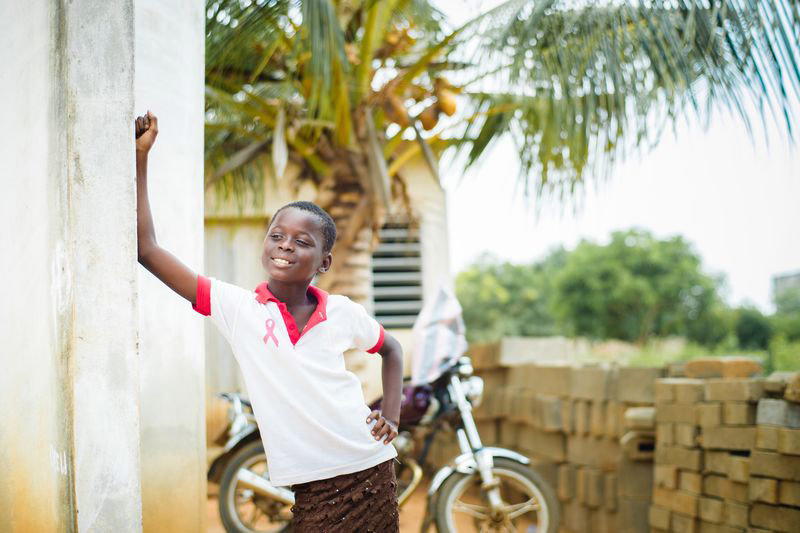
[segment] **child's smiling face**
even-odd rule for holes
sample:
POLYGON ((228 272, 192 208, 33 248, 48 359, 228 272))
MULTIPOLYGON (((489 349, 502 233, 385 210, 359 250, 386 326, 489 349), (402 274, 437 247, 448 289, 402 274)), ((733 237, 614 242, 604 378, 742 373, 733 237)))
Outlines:
POLYGON ((273 218, 264 241, 262 256, 262 264, 270 279, 292 283, 309 283, 316 274, 327 271, 330 266, 332 258, 329 251, 324 251, 324 239, 321 220, 311 212, 290 207, 282 210, 273 218))

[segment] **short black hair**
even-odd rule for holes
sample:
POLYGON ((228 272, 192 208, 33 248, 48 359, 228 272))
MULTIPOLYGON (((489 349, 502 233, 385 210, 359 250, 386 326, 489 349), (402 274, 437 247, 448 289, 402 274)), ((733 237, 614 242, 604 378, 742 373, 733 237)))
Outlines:
POLYGON ((273 220, 283 210, 289 208, 296 208, 311 213, 317 217, 321 223, 321 227, 323 238, 323 250, 326 254, 331 251, 335 243, 337 234, 336 225, 331 216, 323 209, 314 203, 306 201, 296 201, 287 204, 278 209, 273 216, 273 220))

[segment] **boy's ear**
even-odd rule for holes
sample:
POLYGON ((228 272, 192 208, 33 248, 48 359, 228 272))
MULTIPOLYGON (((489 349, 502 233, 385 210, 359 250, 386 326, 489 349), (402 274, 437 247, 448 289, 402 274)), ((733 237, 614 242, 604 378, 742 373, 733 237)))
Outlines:
POLYGON ((327 272, 330 268, 332 263, 332 255, 329 251, 323 258, 322 263, 318 269, 318 273, 323 273, 327 272))

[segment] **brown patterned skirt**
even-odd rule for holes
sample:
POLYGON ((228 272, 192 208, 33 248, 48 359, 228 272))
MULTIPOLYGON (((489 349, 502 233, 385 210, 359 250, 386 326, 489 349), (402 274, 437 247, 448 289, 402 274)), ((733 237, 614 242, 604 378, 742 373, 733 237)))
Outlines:
POLYGON ((295 503, 291 509, 293 513, 293 532, 298 533, 369 533, 399 533, 399 519, 393 458, 361 471, 340 475, 330 478, 292 485, 292 489, 295 495, 295 503))

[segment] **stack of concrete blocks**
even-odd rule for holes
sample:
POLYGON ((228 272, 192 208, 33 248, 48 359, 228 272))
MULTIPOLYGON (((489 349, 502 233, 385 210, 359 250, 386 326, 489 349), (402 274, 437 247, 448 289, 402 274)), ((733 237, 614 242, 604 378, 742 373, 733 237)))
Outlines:
POLYGON ((647 514, 652 486, 652 444, 654 440, 653 408, 655 379, 663 374, 662 369, 585 366, 579 367, 551 362, 521 365, 509 369, 505 386, 493 405, 500 418, 500 445, 522 452, 531 460, 532 466, 556 491, 561 504, 562 532, 642 531, 647 528, 647 514), (626 411, 634 415, 626 422, 626 411))
MULTIPOLYGON (((729 377, 698 378, 697 377, 659 379, 656 384, 656 412, 657 430, 653 496, 648 520, 653 532, 728 533, 800 532, 800 421, 800 406, 780 398, 769 398, 770 386, 763 378, 729 377)), ((697 375, 689 365, 686 373, 697 375)))
POLYGON ((756 428, 755 445, 750 456, 749 501, 750 531, 760 533, 764 531, 800 532, 800 372, 786 379, 769 379, 764 382, 765 398, 759 400, 756 415, 756 428))
POLYGON ((647 527, 648 495, 652 489, 652 464, 654 381, 664 373, 661 368, 655 368, 582 366, 570 371, 569 401, 563 408, 563 430, 566 436, 567 463, 560 466, 557 485, 559 498, 562 502, 562 529, 571 532, 630 532, 641 531, 647 527))

